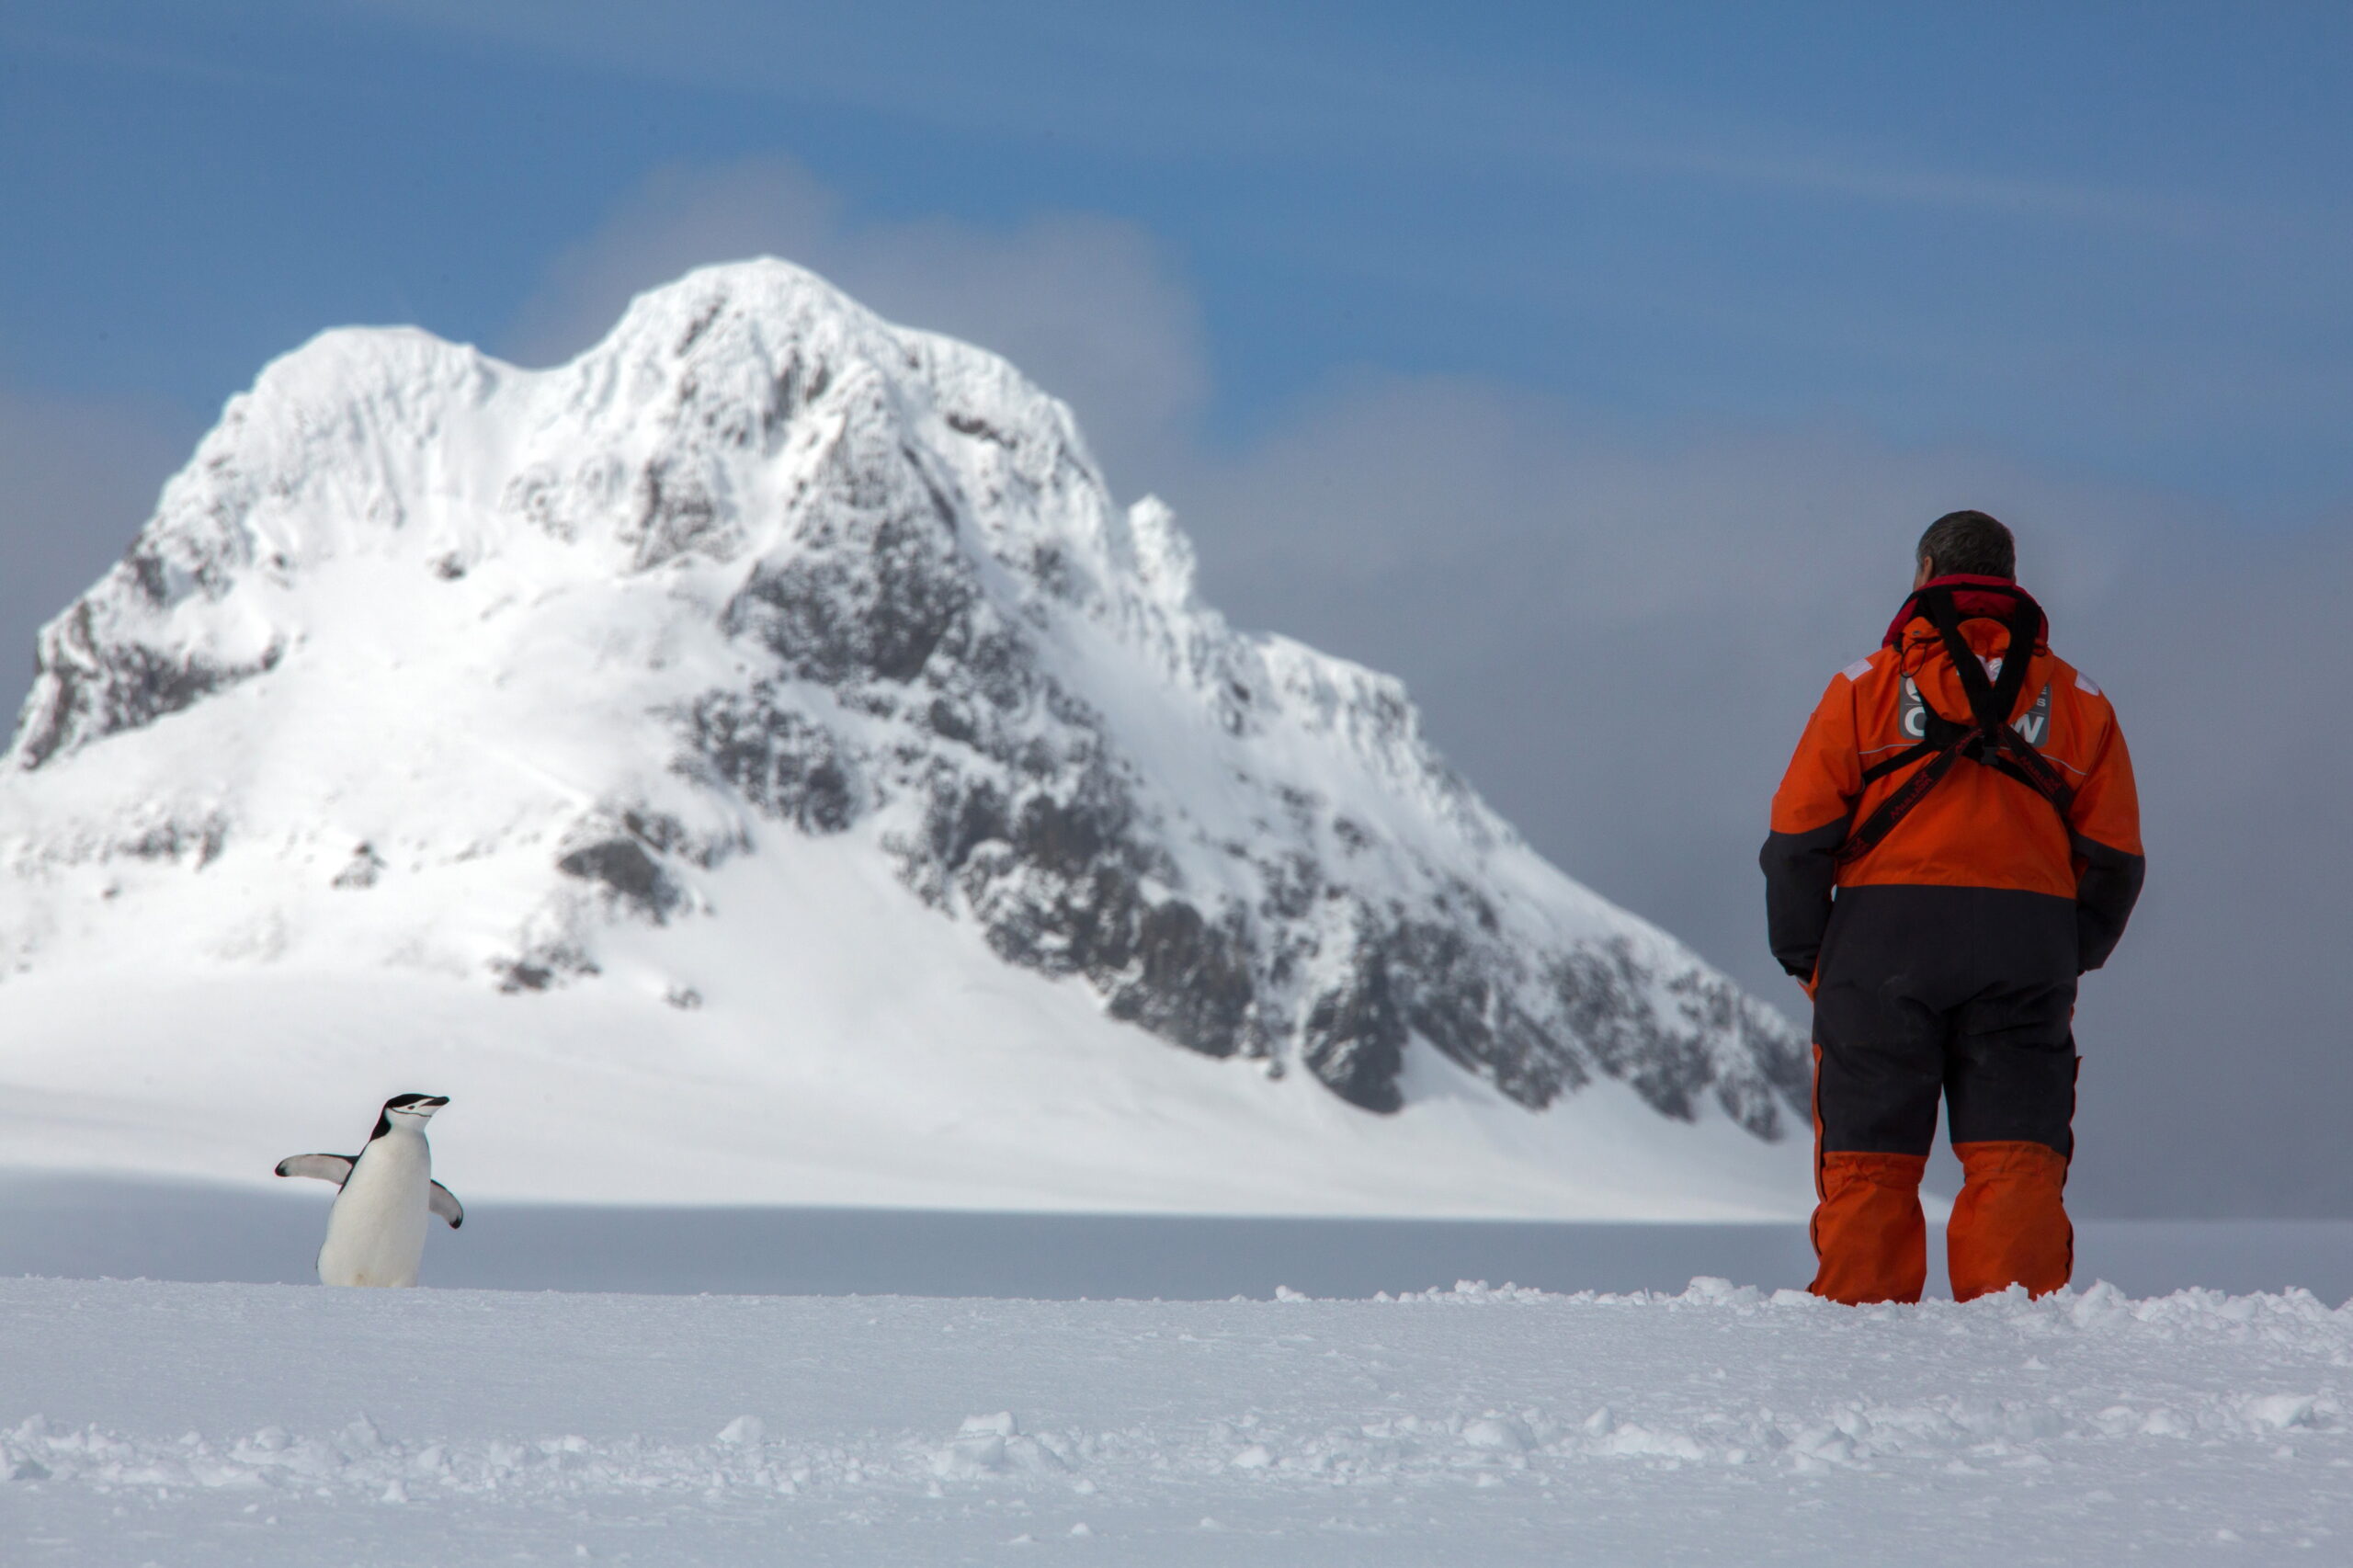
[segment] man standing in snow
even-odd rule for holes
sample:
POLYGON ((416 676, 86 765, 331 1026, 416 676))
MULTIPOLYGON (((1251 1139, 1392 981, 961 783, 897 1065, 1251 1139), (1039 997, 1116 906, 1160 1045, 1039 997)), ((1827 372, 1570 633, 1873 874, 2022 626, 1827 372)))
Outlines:
POLYGON ((1964 1177, 1947 1235, 1951 1287, 1961 1301, 2020 1283, 2037 1296, 2061 1288, 2072 1274, 2073 1233, 2063 1207, 2077 1066, 2071 1027, 2078 976, 2108 960, 2136 901, 2144 873, 2135 788, 2123 736, 2098 686, 2049 652, 2044 614, 2016 582, 2013 536, 1982 511, 1940 517, 1919 540, 1915 585, 1878 651, 1835 676, 1810 721, 1774 801, 1763 856, 1772 952, 1814 1002, 1817 1294, 1840 1301, 1917 1301, 1926 1280, 1925 1224, 1917 1196, 1942 1095, 1964 1177))

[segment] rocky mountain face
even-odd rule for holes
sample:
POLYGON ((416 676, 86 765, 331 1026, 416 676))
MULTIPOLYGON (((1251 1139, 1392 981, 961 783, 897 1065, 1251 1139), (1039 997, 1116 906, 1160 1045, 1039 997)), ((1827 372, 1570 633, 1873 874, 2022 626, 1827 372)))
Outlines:
POLYGON ((1761 1137, 1777 1137, 1805 1085, 1802 1038, 1665 934, 1595 897, 1540 859, 1433 753, 1398 682, 1278 637, 1238 633, 1195 597, 1191 549, 1164 505, 1116 506, 1068 411, 985 352, 882 322, 808 273, 772 260, 707 269, 639 299, 608 339, 566 367, 527 372, 414 331, 336 331, 276 363, 226 411, 117 568, 42 631, 37 676, 0 773, 0 972, 104 961, 424 966, 521 993, 609 983, 599 943, 620 923, 726 923, 705 880, 780 832, 857 844, 903 888, 909 918, 970 923, 1001 960, 1087 987, 1106 1011, 1183 1050, 1306 1073, 1369 1112, 1400 1107, 1409 1051, 1437 1051, 1534 1111, 1607 1075, 1677 1119, 1715 1108, 1761 1137))

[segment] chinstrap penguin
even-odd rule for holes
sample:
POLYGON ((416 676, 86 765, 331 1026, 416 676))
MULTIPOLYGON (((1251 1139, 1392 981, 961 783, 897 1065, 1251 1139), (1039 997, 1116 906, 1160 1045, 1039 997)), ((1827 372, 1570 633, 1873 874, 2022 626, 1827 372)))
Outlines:
POLYGON ((330 1212, 325 1240, 316 1262, 321 1282, 339 1286, 408 1287, 416 1283, 429 1213, 442 1218, 453 1230, 462 1224, 463 1210, 455 1197, 431 1176, 431 1154, 424 1129, 435 1112, 449 1103, 446 1096, 404 1094, 385 1101, 370 1139, 358 1156, 313 1153, 290 1156, 275 1166, 278 1176, 307 1176, 336 1183, 341 1187, 330 1212))

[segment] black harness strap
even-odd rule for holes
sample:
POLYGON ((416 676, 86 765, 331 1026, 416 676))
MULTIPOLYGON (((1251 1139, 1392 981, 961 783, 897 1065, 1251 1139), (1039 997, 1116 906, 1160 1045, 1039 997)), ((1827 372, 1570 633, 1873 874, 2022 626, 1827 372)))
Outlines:
MULTIPOLYGON (((1865 769, 1862 775, 1863 781, 1868 784, 1944 749, 1938 740, 1925 740, 1912 747, 1865 769)), ((1930 730, 1946 722, 1931 711, 1927 716, 1930 730)))
POLYGON ((1872 815, 1853 830, 1836 853, 1833 863, 1843 866, 1861 857, 1882 841, 1952 767, 1961 755, 1961 745, 1957 743, 1934 751, 1924 767, 1879 806, 1872 815))
POLYGON ((1977 760, 2030 787, 2051 802, 2064 824, 2072 808, 2074 791, 2052 766, 2016 729, 2008 719, 2024 689, 2040 620, 2040 612, 2021 599, 2008 619, 2009 648, 1999 680, 1988 683, 1984 668, 1962 639, 1951 590, 1939 590, 1927 606, 1967 692, 1982 741, 1963 746, 1977 760))
POLYGON ((2013 778, 2044 797, 2065 821, 2072 806, 2073 790, 2008 721, 2024 688, 2040 621, 2039 610, 2021 596, 2005 621, 2010 640, 1999 676, 1992 679, 1963 637, 1952 587, 1925 589, 1918 597, 1956 669, 1974 722, 1966 725, 1946 719, 1922 698, 1924 741, 1863 771, 1867 784, 1926 759, 1923 766, 1847 836, 1834 858, 1840 866, 1857 859, 1882 842, 1964 756, 2013 778))

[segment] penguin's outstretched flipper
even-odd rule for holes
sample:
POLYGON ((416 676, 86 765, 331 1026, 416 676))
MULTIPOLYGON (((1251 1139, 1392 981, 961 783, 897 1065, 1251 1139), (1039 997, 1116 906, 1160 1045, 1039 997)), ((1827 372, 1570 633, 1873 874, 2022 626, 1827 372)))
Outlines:
POLYGON ((451 1192, 437 1180, 430 1183, 428 1207, 432 1214, 444 1220, 453 1230, 462 1225, 464 1217, 462 1206, 451 1192))
POLYGON ((325 1180, 341 1187, 348 1177, 356 1163, 355 1157, 337 1154, 314 1153, 290 1156, 278 1164, 274 1173, 280 1177, 298 1176, 325 1180))

